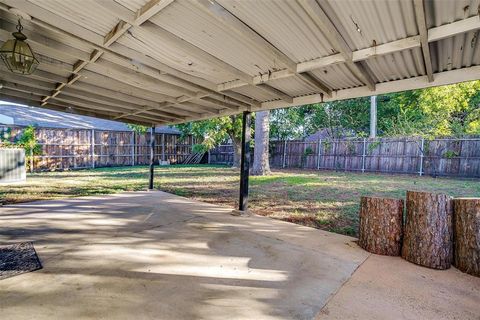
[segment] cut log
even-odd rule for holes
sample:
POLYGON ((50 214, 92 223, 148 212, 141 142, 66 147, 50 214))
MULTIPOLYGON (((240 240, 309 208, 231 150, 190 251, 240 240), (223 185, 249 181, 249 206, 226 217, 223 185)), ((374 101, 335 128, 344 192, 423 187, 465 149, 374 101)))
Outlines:
POLYGON ((361 202, 359 216, 359 246, 369 252, 382 255, 399 256, 401 252, 404 201, 400 199, 396 199, 369 197, 361 197, 361 202))
POLYGON ((417 192, 407 191, 406 216, 402 249, 402 257, 408 261, 423 266, 435 269, 446 269, 450 268, 453 257, 453 231, 452 227, 453 205, 450 197, 443 194, 435 194, 423 192, 417 192))
POLYGON ((455 238, 454 257, 454 264, 459 270, 475 276, 480 277, 480 198, 458 198, 454 200, 454 234, 455 238))

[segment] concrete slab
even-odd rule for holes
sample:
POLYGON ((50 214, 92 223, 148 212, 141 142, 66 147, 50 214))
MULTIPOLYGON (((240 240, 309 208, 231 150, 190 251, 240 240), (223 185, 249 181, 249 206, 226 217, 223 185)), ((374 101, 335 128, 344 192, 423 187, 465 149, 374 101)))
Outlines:
POLYGON ((268 319, 312 319, 369 255, 354 244, 352 238, 256 216, 236 217, 230 215, 231 210, 213 205, 194 201, 161 192, 138 192, 109 196, 38 202, 2 207, 0 217, 0 240, 1 244, 32 240, 45 269, 0 281, 0 301, 1 319, 268 319))
POLYGON ((190 200, 161 192, 137 192, 108 196, 28 203, 0 208, 0 243, 5 244, 32 240, 45 269, 0 281, 0 319, 320 319, 480 319, 480 279, 464 274, 453 268, 446 271, 435 271, 411 264, 399 258, 370 255, 358 247, 352 238, 257 216, 232 216, 230 209, 190 200))
POLYGON ((446 270, 432 270, 412 264, 398 257, 390 257, 375 255, 371 255, 357 270, 352 277, 326 305, 316 319, 367 319, 371 320, 402 319, 428 319, 437 320, 441 319, 474 320, 480 320, 480 278, 474 277, 461 272, 454 268, 446 270))

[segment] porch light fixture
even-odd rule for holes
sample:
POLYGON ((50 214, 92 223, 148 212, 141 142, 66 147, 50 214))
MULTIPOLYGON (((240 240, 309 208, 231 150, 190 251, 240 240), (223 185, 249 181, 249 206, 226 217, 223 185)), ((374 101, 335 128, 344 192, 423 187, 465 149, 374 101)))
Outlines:
POLYGON ((24 30, 19 19, 16 27, 17 31, 12 33, 15 39, 11 39, 6 41, 3 45, 0 50, 0 55, 9 70, 14 73, 24 74, 32 74, 38 66, 39 62, 35 57, 31 47, 24 41, 28 38, 20 31, 24 30))

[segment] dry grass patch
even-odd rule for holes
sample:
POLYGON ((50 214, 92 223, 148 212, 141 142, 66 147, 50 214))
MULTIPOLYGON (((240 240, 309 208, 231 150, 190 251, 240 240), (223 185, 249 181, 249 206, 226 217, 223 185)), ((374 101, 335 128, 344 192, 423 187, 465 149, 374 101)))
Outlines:
MULTIPOLYGON (((283 170, 274 170, 273 175, 260 177, 252 176, 250 186, 250 207, 253 212, 261 215, 348 235, 356 235, 358 224, 358 212, 359 196, 368 195, 402 198, 407 190, 418 190, 447 193, 453 196, 473 196, 480 197, 480 184, 478 180, 468 180, 397 175, 366 174, 325 171, 283 170)), ((125 191, 145 190, 147 186, 148 167, 123 167, 121 168, 103 168, 88 170, 29 174, 27 183, 0 186, 0 199, 7 203, 14 203, 30 201, 115 193, 125 191)), ((221 166, 182 166, 157 167, 156 172, 155 188, 175 194, 228 207, 236 207, 238 203, 238 190, 239 170, 221 166)))

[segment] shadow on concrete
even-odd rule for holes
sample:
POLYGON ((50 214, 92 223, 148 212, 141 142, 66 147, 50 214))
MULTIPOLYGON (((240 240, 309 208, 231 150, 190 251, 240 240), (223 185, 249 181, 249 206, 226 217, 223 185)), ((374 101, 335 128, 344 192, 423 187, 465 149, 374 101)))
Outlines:
POLYGON ((195 318, 312 319, 368 255, 353 244, 351 238, 256 216, 248 217, 232 217, 229 209, 193 201, 161 192, 120 193, 114 196, 81 198, 58 201, 42 201, 2 207, 0 237, 2 244, 33 240, 44 269, 40 271, 0 281, 0 307, 4 319, 19 319, 35 313, 37 319, 68 318, 139 318, 190 319, 195 318))

